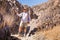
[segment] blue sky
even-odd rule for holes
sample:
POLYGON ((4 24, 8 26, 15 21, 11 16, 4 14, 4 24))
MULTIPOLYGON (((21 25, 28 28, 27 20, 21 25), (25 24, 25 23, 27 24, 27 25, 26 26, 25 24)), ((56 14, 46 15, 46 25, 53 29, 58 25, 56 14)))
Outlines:
POLYGON ((25 5, 32 6, 43 3, 43 2, 47 2, 49 0, 18 0, 21 4, 25 5))

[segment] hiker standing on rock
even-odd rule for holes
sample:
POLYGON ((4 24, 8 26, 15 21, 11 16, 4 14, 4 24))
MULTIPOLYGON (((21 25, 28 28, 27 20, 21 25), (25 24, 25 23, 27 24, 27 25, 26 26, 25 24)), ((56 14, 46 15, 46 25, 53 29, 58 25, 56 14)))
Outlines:
POLYGON ((20 17, 22 17, 21 20, 19 27, 19 31, 18 29, 19 33, 19 35, 22 36, 22 33, 20 32, 24 31, 24 36, 26 36, 26 32, 27 30, 26 29, 27 25, 30 21, 30 16, 28 12, 27 13, 27 8, 24 8, 22 13, 18 14, 18 13, 16 14, 20 17), (23 30, 23 28, 24 28, 24 29, 23 30))

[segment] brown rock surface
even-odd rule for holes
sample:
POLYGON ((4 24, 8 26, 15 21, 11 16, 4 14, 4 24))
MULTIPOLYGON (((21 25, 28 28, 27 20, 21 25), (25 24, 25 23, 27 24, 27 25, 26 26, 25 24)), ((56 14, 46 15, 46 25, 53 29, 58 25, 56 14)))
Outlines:
MULTIPOLYGON (((50 29, 50 28, 54 28, 52 30, 49 31, 50 30, 46 31, 45 30, 41 32, 39 29, 40 32, 35 32, 35 35, 32 35, 31 37, 27 37, 28 40, 59 40, 60 36, 57 36, 57 35, 60 35, 59 33, 60 33, 60 30, 59 29, 60 27, 56 25, 59 25, 60 24, 60 0, 50 0, 48 2, 46 2, 40 5, 39 3, 38 5, 34 6, 32 8, 31 7, 28 7, 29 11, 28 12, 31 12, 31 18, 33 19, 30 22, 29 26, 30 26, 30 31, 33 30, 34 28, 40 28, 42 31, 43 29, 50 29), (54 26, 56 26, 56 28, 54 26), (56 33, 55 35, 54 33, 56 33), (56 31, 56 32, 53 32, 56 31), (37 35, 37 34, 39 34, 37 35), (51 36, 49 37, 49 36, 51 36), (50 37, 52 37, 50 38, 50 37), (58 37, 56 38, 56 37, 58 37), (58 30, 57 30, 58 29, 58 30), (53 35, 53 36, 52 35, 53 35), (55 39, 54 39, 55 38, 55 39)), ((16 15, 16 12, 21 13, 23 9, 23 5, 22 5, 17 0, 0 0, 0 31, 1 31, 0 36, 1 34, 4 34, 2 37, 3 40, 5 40, 3 39, 5 36, 8 37, 6 36, 7 34, 5 35, 5 31, 7 31, 9 29, 9 30, 11 30, 11 32, 10 31, 8 31, 8 33, 17 33, 18 28, 20 20, 19 17, 16 15), (6 26, 9 26, 6 28, 6 26), (6 29, 8 29, 6 30, 6 29), (5 29, 6 28, 6 29, 5 29)), ((10 36, 10 35, 7 35, 10 36)), ((12 39, 11 40, 12 40, 12 39)), ((23 40, 23 39, 22 39, 23 40)))
POLYGON ((59 7, 60 3, 59 4, 60 0, 49 0, 49 1, 44 3, 40 5, 37 5, 32 7, 34 12, 34 14, 35 14, 39 17, 34 21, 33 19, 31 23, 32 25, 29 25, 33 27, 32 24, 33 25, 37 27, 39 26, 40 27, 44 26, 44 28, 49 27, 53 27, 54 25, 58 25, 60 22, 60 5, 59 7))
POLYGON ((21 13, 23 8, 23 6, 16 0, 0 0, 0 40, 14 40, 10 37, 11 32, 12 33, 17 33, 18 28, 19 24, 20 21, 19 22, 20 19, 19 18, 16 14, 16 12, 21 13), (16 28, 17 28, 17 29, 16 30, 16 28), (10 39, 10 38, 11 38, 12 39, 10 39))

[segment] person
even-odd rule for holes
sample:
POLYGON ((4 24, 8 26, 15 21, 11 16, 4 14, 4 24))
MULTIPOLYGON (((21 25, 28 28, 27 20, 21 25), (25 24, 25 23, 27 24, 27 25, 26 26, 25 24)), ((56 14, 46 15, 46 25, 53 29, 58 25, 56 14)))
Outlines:
POLYGON ((21 37, 22 34, 21 33, 23 29, 24 26, 24 36, 26 36, 26 32, 27 32, 26 28, 28 23, 29 23, 31 19, 29 13, 27 12, 27 8, 24 8, 22 13, 18 14, 18 13, 16 14, 20 17, 22 17, 21 20, 19 27, 19 31, 18 29, 19 32, 18 33, 21 37))

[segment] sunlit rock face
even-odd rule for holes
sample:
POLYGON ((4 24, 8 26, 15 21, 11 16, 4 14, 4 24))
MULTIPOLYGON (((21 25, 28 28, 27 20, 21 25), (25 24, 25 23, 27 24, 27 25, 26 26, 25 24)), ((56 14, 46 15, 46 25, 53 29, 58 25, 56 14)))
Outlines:
POLYGON ((41 30, 39 30, 40 32, 37 33, 37 32, 35 32, 35 35, 31 35, 31 37, 27 38, 28 40, 60 40, 60 38, 58 36, 60 36, 59 32, 60 33, 59 27, 60 28, 60 0, 48 0, 49 1, 42 4, 38 4, 38 5, 32 7, 34 13, 33 14, 36 14, 36 16, 38 16, 38 18, 37 19, 35 19, 34 18, 31 21, 29 25, 30 25, 32 31, 34 28, 38 28, 41 29, 41 30), (51 28, 51 29, 50 28, 51 28), (53 28, 53 29, 52 29, 53 28), (42 30, 42 31, 41 31, 42 30))
POLYGON ((33 12, 35 12, 32 14, 35 14, 39 17, 37 19, 33 19, 30 24, 30 26, 34 27, 32 26, 37 27, 38 27, 42 28, 40 27, 45 28, 54 27, 52 26, 60 24, 60 0, 48 0, 48 2, 46 2, 40 5, 39 3, 38 5, 31 7, 33 8, 33 12))

